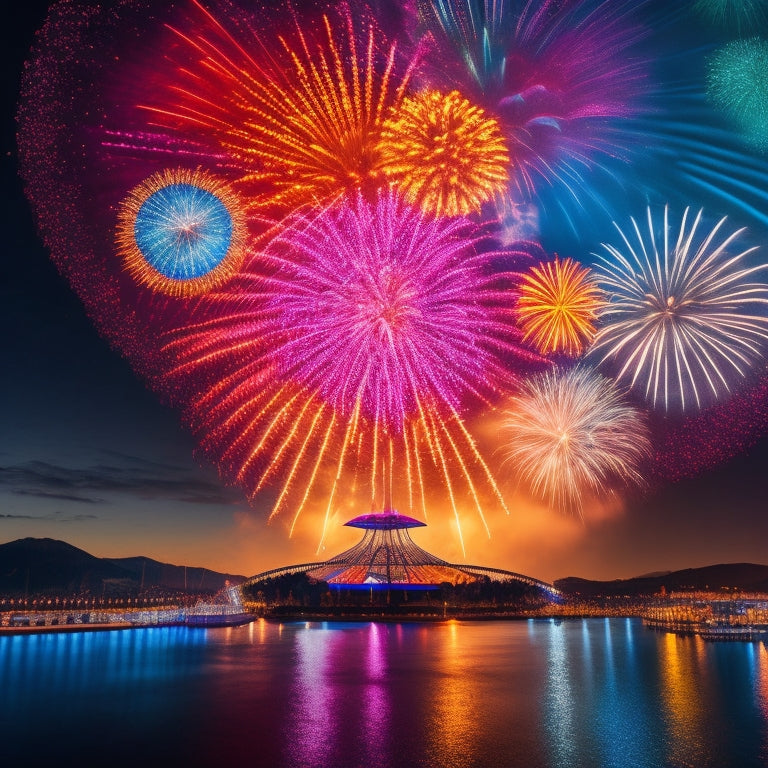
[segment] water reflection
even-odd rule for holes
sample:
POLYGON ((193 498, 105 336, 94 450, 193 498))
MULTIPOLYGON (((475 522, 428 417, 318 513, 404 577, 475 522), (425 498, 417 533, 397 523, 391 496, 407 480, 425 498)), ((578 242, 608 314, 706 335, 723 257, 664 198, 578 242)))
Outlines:
POLYGON ((341 765, 354 757, 362 765, 385 768, 390 764, 390 707, 388 695, 387 660, 389 655, 390 627, 376 624, 347 625, 325 623, 321 625, 310 624, 294 631, 295 677, 291 692, 292 705, 290 717, 284 728, 287 760, 293 766, 326 766, 341 765))
POLYGON ((31 707, 41 702, 41 692, 53 697, 64 690, 74 698, 84 695, 98 687, 115 697, 141 696, 145 691, 156 691, 158 686, 171 679, 185 676, 198 660, 194 654, 178 658, 168 658, 180 643, 189 648, 204 648, 206 641, 205 630, 197 631, 181 627, 164 627, 136 630, 16 636, 0 636, 0 706, 31 707))
POLYGON ((574 718, 574 708, 576 704, 576 694, 571 677, 571 662, 568 656, 568 630, 571 626, 561 623, 549 624, 548 643, 547 685, 545 699, 545 715, 544 722, 551 765, 565 768, 576 764, 577 733, 574 718))
POLYGON ((387 649, 388 633, 386 627, 373 623, 368 628, 366 668, 367 675, 363 690, 363 723, 364 743, 366 751, 366 766, 388 765, 388 747, 387 736, 390 726, 389 698, 387 691, 387 649))
POLYGON ((286 742, 296 744, 295 756, 309 765, 322 765, 323 756, 328 752, 334 734, 337 690, 330 680, 328 665, 336 635, 324 628, 298 632, 295 639, 296 649, 295 682, 293 688, 294 711, 286 729, 286 742))
POLYGON ((764 643, 755 643, 750 645, 752 650, 751 659, 753 667, 753 680, 755 700, 762 717, 762 742, 761 755, 768 765, 768 649, 764 643))
POLYGON ((93 754, 104 755, 109 765, 135 765, 135 755, 152 755, 152 764, 217 765, 233 763, 255 768, 540 768, 669 768, 676 766, 751 768, 768 765, 768 649, 757 643, 706 644, 698 640, 651 632, 634 619, 424 624, 259 623, 229 631, 173 628, 0 638, 0 763, 5 764, 92 764, 93 754))
POLYGON ((659 765, 658 722, 653 703, 654 681, 646 669, 640 668, 635 642, 638 626, 629 622, 605 619, 570 622, 537 623, 538 631, 546 637, 546 690, 542 701, 544 738, 550 768, 570 768, 574 766, 600 766, 606 768, 659 765))
POLYGON ((713 701, 708 667, 706 663, 706 650, 704 641, 699 637, 682 637, 669 633, 664 633, 660 645, 659 665, 662 683, 662 698, 666 712, 666 722, 670 735, 668 759, 672 764, 704 766, 710 763, 715 734, 708 724, 704 704, 713 701))
POLYGON ((470 648, 464 648, 462 628, 456 621, 439 626, 439 631, 432 633, 432 652, 435 666, 440 671, 433 684, 432 698, 432 708, 428 733, 428 752, 434 765, 470 765, 478 730, 478 724, 475 719, 478 711, 477 705, 483 693, 477 687, 478 679, 476 675, 470 674, 467 665, 477 661, 470 648))

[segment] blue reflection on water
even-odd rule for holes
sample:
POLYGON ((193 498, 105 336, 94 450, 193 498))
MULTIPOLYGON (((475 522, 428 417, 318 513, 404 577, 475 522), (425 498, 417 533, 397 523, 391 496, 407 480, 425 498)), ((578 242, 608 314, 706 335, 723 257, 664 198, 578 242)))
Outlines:
POLYGON ((227 631, 159 628, 73 634, 0 637, 0 765, 80 764, 217 766, 229 762, 274 768, 580 768, 643 767, 749 768, 768 765, 768 651, 762 643, 717 644, 651 632, 634 619, 419 624, 329 623, 259 623, 227 631))

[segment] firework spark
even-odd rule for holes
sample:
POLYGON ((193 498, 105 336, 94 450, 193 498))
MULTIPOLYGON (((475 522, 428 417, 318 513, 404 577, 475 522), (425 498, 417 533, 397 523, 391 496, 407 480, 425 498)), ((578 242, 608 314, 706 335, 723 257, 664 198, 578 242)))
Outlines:
POLYGON ((415 96, 407 98, 385 120, 377 148, 383 173, 403 193, 407 200, 436 215, 458 216, 480 211, 482 205, 505 193, 509 175, 509 156, 498 123, 455 91, 445 94, 435 91, 426 91, 415 96))
POLYGON ((618 362, 618 380, 628 380, 631 387, 639 390, 654 407, 673 408, 701 407, 707 396, 717 398, 730 390, 729 372, 743 377, 753 362, 759 358, 768 338, 768 283, 750 281, 766 265, 746 266, 746 259, 757 247, 741 250, 733 248, 743 229, 725 236, 720 233, 727 219, 721 219, 711 230, 700 233, 703 210, 689 223, 689 208, 684 211, 676 239, 672 231, 666 206, 662 229, 659 233, 648 208, 646 237, 634 219, 629 235, 616 226, 624 244, 619 247, 603 244, 609 256, 597 254, 596 278, 609 295, 608 304, 600 319, 606 324, 597 334, 593 349, 602 356, 601 363, 609 360, 618 362))
POLYGON ((137 282, 172 296, 188 296, 206 292, 227 280, 239 267, 243 258, 244 222, 237 199, 226 184, 204 172, 179 169, 159 172, 132 190, 121 205, 118 216, 117 249, 128 271, 137 282))
POLYGON ((768 69, 768 41, 755 37, 748 39, 729 42, 715 53, 711 60, 708 75, 708 95, 717 107, 738 127, 745 139, 762 151, 768 150, 768 129, 765 118, 768 107, 768 84, 765 74, 768 69))
POLYGON ((350 6, 342 4, 333 15, 326 14, 315 31, 296 20, 290 33, 267 40, 244 19, 218 18, 194 2, 201 19, 192 20, 182 29, 174 29, 176 65, 165 74, 166 82, 156 89, 161 98, 141 105, 154 127, 210 144, 210 156, 225 166, 254 208, 276 207, 283 215, 303 205, 324 203, 346 191, 377 186, 381 174, 376 168, 374 148, 387 110, 399 103, 410 78, 409 69, 398 65, 395 43, 387 46, 373 20, 353 13, 350 6))
POLYGON ((514 182, 523 198, 539 194, 541 187, 558 186, 577 204, 584 199, 583 172, 597 163, 599 158, 626 155, 626 146, 616 125, 637 112, 642 70, 638 57, 624 58, 617 53, 630 50, 639 37, 636 28, 627 21, 627 10, 623 3, 582 3, 571 0, 528 0, 523 4, 510 0, 425 0, 419 3, 422 19, 436 43, 430 78, 437 85, 456 87, 499 120, 511 153, 514 182))
POLYGON ((467 493, 482 516, 477 480, 489 485, 501 506, 505 506, 490 472, 460 415, 466 401, 483 402, 513 380, 508 368, 512 361, 539 360, 518 344, 520 335, 505 300, 515 275, 487 270, 494 254, 484 253, 470 223, 462 219, 434 218, 406 204, 393 193, 382 193, 372 205, 361 194, 296 221, 242 268, 237 285, 210 298, 204 311, 212 318, 183 330, 170 346, 180 361, 175 374, 203 376, 208 368, 216 371, 214 382, 193 407, 192 419, 206 436, 206 443, 237 481, 254 493, 278 478, 283 485, 273 515, 292 497, 298 517, 314 483, 325 482, 330 516, 340 479, 362 455, 368 476, 358 480, 358 488, 373 504, 386 491, 398 505, 411 509, 425 497, 425 474, 437 477, 446 492, 460 530, 460 494, 467 493))
POLYGON ((650 442, 647 426, 641 412, 627 403, 614 383, 589 369, 578 367, 566 370, 553 370, 525 380, 519 394, 511 397, 504 422, 506 457, 517 475, 538 496, 557 509, 582 511, 586 497, 603 497, 618 484, 641 484, 640 466, 650 455, 650 442))
POLYGON ((522 278, 519 288, 520 294, 517 304, 517 311, 524 335, 524 340, 531 340, 543 354, 562 353, 574 357, 580 355, 586 345, 595 337, 595 321, 603 304, 602 292, 590 278, 590 271, 568 257, 562 261, 557 257, 553 262, 543 263, 530 269, 522 278))
POLYGON ((760 27, 768 21, 768 14, 764 0, 695 0, 692 7, 705 18, 718 28, 734 28, 738 31, 742 32, 760 27))

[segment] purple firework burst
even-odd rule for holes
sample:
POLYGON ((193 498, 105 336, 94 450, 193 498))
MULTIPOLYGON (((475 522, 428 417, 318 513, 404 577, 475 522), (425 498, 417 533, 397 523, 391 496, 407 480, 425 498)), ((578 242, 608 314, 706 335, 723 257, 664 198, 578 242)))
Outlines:
POLYGON ((364 414, 398 429, 408 414, 441 403, 456 407, 465 393, 479 394, 506 374, 501 361, 509 353, 527 354, 518 346, 520 334, 500 299, 511 289, 510 274, 495 274, 488 269, 493 256, 478 249, 480 241, 469 222, 459 219, 435 219, 401 202, 393 193, 384 193, 371 204, 359 195, 326 209, 312 219, 288 229, 271 244, 265 257, 276 265, 263 321, 276 341, 273 355, 281 377, 290 378, 317 392, 338 411, 349 415, 359 403, 364 414))

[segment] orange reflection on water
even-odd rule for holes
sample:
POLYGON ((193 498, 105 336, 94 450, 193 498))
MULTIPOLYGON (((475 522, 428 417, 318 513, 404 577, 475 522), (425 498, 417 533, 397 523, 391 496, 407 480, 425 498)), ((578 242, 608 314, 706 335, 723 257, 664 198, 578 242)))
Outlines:
POLYGON ((755 693, 758 706, 764 718, 768 721, 768 650, 764 643, 757 643, 753 645, 754 651, 755 677, 755 693))
POLYGON ((659 644, 660 672, 662 687, 661 693, 670 732, 669 749, 669 762, 676 765, 689 765, 693 766, 709 764, 713 745, 714 729, 709 727, 710 718, 702 706, 701 701, 712 701, 717 694, 712 688, 706 656, 705 642, 700 636, 681 637, 672 633, 665 633, 659 644))
POLYGON ((433 765, 457 766, 472 765, 479 726, 477 721, 478 703, 482 694, 478 684, 479 676, 468 660, 478 658, 471 648, 466 648, 467 636, 466 628, 454 620, 433 629, 439 631, 439 639, 431 645, 438 673, 432 698, 433 706, 429 716, 430 722, 428 733, 430 757, 433 765))

